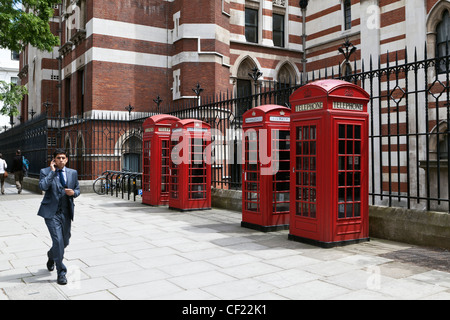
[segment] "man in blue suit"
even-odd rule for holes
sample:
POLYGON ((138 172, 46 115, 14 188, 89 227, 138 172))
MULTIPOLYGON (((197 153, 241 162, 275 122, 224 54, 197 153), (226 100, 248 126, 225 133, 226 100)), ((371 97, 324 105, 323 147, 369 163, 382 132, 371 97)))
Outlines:
POLYGON ((56 263, 57 275, 57 283, 61 285, 67 284, 66 274, 68 270, 63 263, 64 249, 69 244, 71 225, 74 215, 74 199, 80 195, 77 171, 64 166, 68 163, 68 157, 65 149, 57 149, 54 153, 49 167, 41 169, 39 185, 40 189, 46 192, 39 208, 38 215, 44 218, 52 240, 52 246, 47 254, 48 258, 47 267, 49 271, 53 271, 56 263))

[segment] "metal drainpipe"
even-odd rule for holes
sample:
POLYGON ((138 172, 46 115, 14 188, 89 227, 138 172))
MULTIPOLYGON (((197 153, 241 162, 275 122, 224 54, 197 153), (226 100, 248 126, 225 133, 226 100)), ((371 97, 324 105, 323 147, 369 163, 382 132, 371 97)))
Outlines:
MULTIPOLYGON (((62 0, 59 4, 59 21, 58 34, 60 41, 60 43, 58 53, 59 54, 57 59, 58 61, 58 86, 57 84, 58 90, 58 113, 60 118, 62 114, 61 99, 62 101, 62 57, 60 51, 62 44, 62 14, 63 4, 62 0)), ((58 124, 58 138, 60 139, 59 143, 60 145, 62 144, 61 133, 61 119, 59 119, 58 124)))
POLYGON ((302 84, 305 84, 307 75, 306 66, 307 61, 306 56, 306 11, 308 3, 308 0, 300 0, 299 4, 301 9, 302 15, 302 47, 303 51, 302 64, 302 75, 303 73, 302 80, 302 84))

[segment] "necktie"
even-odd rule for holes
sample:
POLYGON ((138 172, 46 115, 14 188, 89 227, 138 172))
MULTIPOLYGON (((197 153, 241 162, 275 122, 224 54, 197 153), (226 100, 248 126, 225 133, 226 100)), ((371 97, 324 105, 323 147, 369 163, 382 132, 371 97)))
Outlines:
POLYGON ((66 187, 66 183, 63 175, 63 171, 60 169, 58 170, 58 174, 60 181, 61 185, 64 187, 66 187))

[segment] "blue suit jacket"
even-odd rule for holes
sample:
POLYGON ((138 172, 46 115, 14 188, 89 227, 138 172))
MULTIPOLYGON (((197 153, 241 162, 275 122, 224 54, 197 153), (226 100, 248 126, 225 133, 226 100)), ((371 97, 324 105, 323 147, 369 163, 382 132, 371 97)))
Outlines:
MULTIPOLYGON (((65 195, 64 188, 59 181, 56 171, 52 171, 50 167, 41 169, 40 174, 39 186, 42 191, 46 192, 39 208, 38 215, 44 218, 53 218, 57 211, 60 198, 65 195)), ((79 196, 80 192, 77 171, 66 167, 67 188, 75 190, 74 196, 69 197, 69 214, 72 220, 74 215, 74 203, 73 199, 79 196)))

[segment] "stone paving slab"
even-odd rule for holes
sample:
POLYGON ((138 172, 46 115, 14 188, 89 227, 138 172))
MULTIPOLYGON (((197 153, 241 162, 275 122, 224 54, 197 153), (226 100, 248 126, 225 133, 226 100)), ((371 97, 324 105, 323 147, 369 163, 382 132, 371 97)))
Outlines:
POLYGON ((42 196, 23 191, 19 196, 12 185, 7 185, 6 194, 0 197, 0 300, 227 300, 372 299, 450 299, 450 270, 446 259, 448 252, 378 239, 363 243, 327 249, 287 240, 288 230, 266 233, 240 227, 241 216, 239 212, 217 209, 203 211, 179 212, 163 207, 150 207, 140 203, 109 196, 99 196, 95 194, 83 194, 76 199, 75 218, 72 227, 72 237, 65 256, 69 283, 65 286, 56 285, 56 273, 46 271, 46 254, 51 242, 43 219, 36 215, 42 196))

